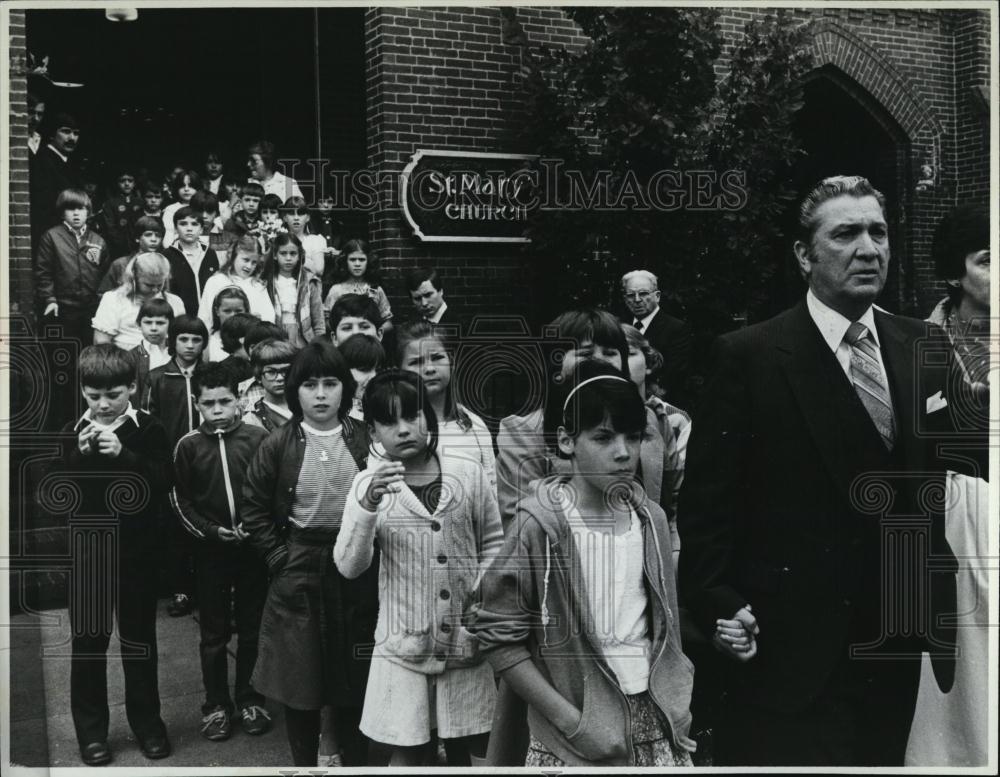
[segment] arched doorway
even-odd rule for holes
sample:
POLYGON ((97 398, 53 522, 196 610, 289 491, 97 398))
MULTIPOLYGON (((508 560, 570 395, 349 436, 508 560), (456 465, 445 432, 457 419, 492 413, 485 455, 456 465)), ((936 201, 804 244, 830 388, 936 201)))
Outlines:
MULTIPOLYGON (((833 64, 811 71, 803 85, 805 103, 796 116, 794 128, 805 154, 792 170, 791 184, 800 196, 826 176, 841 174, 865 176, 886 198, 892 257, 887 284, 877 304, 897 312, 904 297, 903 280, 909 256, 906 217, 910 189, 905 184, 909 168, 909 141, 905 132, 870 94, 833 64)), ((789 305, 805 291, 790 252, 784 279, 784 295, 789 305)), ((788 210, 786 235, 794 236, 798 202, 788 210)))

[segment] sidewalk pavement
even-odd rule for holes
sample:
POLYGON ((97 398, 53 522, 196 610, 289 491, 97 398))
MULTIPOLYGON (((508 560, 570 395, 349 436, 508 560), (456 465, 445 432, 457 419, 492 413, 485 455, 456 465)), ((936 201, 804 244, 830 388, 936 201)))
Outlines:
MULTIPOLYGON (((291 759, 285 734, 282 705, 269 703, 273 729, 261 736, 247 736, 235 720, 231 740, 211 743, 200 736, 201 705, 204 693, 201 680, 197 614, 173 619, 166 614, 166 599, 159 602, 157 625, 161 711, 174 751, 168 759, 154 761, 144 758, 125 718, 123 677, 117 635, 113 636, 108 653, 108 691, 110 710, 109 744, 113 752, 113 767, 249 767, 288 766, 291 759)), ((67 609, 13 616, 11 624, 11 677, 10 700, 11 762, 23 766, 82 767, 70 712, 70 629, 67 609)), ((236 637, 230 643, 230 685, 234 683, 236 637)))

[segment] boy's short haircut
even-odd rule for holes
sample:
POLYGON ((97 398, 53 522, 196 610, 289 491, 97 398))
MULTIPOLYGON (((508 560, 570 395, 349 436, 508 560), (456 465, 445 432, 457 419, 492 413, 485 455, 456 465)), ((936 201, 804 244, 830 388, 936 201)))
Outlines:
POLYGON ((347 362, 350 368, 366 372, 376 370, 384 365, 386 356, 384 347, 380 341, 375 338, 359 333, 351 336, 337 346, 347 362))
POLYGON ((219 202, 217 197, 214 193, 204 190, 200 190, 192 196, 189 205, 195 210, 201 212, 208 212, 219 213, 219 202))
POLYGON ((192 376, 192 392, 196 400, 200 399, 201 389, 208 389, 223 388, 227 389, 233 394, 234 398, 238 396, 238 375, 229 367, 221 362, 207 363, 197 372, 192 376))
POLYGON ((249 330, 244 339, 244 346, 248 354, 257 344, 269 339, 288 340, 288 332, 281 326, 271 322, 261 321, 257 321, 249 330))
POLYGON ((66 210, 85 208, 92 213, 92 204, 89 195, 82 189, 69 188, 61 191, 58 196, 56 203, 56 210, 61 213, 66 210))
POLYGON ((85 347, 81 352, 78 359, 78 367, 80 386, 98 389, 108 389, 119 386, 127 386, 136 381, 136 364, 132 356, 126 351, 110 342, 85 347))
POLYGON ((186 315, 187 314, 171 319, 168 329, 168 337, 167 341, 168 349, 168 353, 171 357, 176 355, 175 348, 176 338, 182 334, 192 334, 201 336, 203 349, 207 346, 209 338, 207 327, 201 319, 196 316, 186 315))
POLYGON ((154 193, 158 195, 162 198, 163 194, 162 186, 153 179, 151 178, 146 181, 142 187, 142 196, 144 197, 150 193, 154 193))
POLYGON ((337 299, 330 311, 330 330, 335 330, 342 319, 346 317, 355 317, 367 319, 378 329, 382 324, 382 319, 376 302, 369 295, 348 294, 337 299))
POLYGON ((165 229, 162 219, 154 216, 142 216, 136 220, 134 227, 134 231, 137 236, 140 236, 146 232, 152 231, 158 234, 162 240, 165 235, 165 229))
POLYGON ((195 218, 201 225, 201 213, 196 211, 191 205, 186 205, 176 210, 173 216, 174 227, 176 227, 181 219, 188 218, 195 218))
POLYGON ((144 301, 140 307, 136 320, 136 325, 141 325, 141 319, 148 317, 163 317, 168 319, 168 324, 173 318, 174 314, 173 309, 169 302, 164 298, 157 297, 144 301))
POLYGON ((426 281, 430 282, 431 286, 437 291, 442 291, 443 287, 439 276, 435 268, 419 268, 409 271, 405 276, 406 287, 408 292, 415 292, 426 281))
POLYGON ((267 194, 262 197, 259 207, 259 210, 263 211, 264 209, 279 211, 282 209, 283 201, 277 194, 267 194))
POLYGON ((250 353, 251 362, 259 376, 260 368, 273 364, 290 363, 299 350, 290 341, 273 338, 268 338, 256 344, 250 353))
POLYGON ((113 167, 114 179, 116 183, 123 175, 129 175, 133 177, 133 179, 137 178, 136 173, 136 166, 128 161, 120 161, 115 165, 113 167))
POLYGON ((259 182, 246 182, 241 188, 240 193, 240 197, 248 195, 255 196, 259 198, 263 198, 265 194, 263 187, 259 182))
POLYGON ((223 350, 231 354, 243 347, 242 341, 258 319, 250 313, 237 313, 222 323, 220 330, 220 337, 223 350))

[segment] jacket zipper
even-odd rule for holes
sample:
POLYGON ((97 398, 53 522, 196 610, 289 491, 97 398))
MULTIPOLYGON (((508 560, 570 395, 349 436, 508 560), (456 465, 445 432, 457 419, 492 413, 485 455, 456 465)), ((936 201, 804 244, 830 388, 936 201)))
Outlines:
MULTIPOLYGON (((588 631, 586 639, 593 654, 595 663, 610 685, 619 696, 623 706, 626 727, 625 738, 628 749, 627 758, 627 765, 631 766, 635 764, 634 749, 632 739, 632 725, 631 712, 627 696, 621 688, 617 680, 605 664, 602 650, 594 644, 588 631)), ((569 536, 569 541, 574 542, 573 536, 569 536)), ((564 567, 560 570, 564 573, 564 567)), ((560 555, 557 551, 556 556, 560 555)))
POLYGON ((236 525, 236 518, 235 501, 232 489, 230 475, 228 465, 226 448, 224 439, 224 435, 220 432, 218 436, 221 460, 225 486, 230 516, 230 525, 235 531, 236 525))
MULTIPOLYGON (((665 652, 670 625, 673 620, 673 613, 664 600, 659 588, 652 585, 652 578, 647 567, 644 555, 643 566, 645 575, 650 588, 653 589, 666 617, 660 648, 655 659, 650 667, 650 677, 665 652)), ((656 528, 648 521, 649 528, 654 538, 654 544, 659 562, 660 580, 661 587, 665 586, 663 578, 663 560, 656 534, 656 528)), ((665 712, 662 717, 670 729, 671 739, 676 747, 682 749, 679 743, 671 720, 665 712)), ((648 687, 648 692, 653 701, 663 710, 667 709, 661 700, 657 699, 653 689, 653 685, 651 682, 648 687)))

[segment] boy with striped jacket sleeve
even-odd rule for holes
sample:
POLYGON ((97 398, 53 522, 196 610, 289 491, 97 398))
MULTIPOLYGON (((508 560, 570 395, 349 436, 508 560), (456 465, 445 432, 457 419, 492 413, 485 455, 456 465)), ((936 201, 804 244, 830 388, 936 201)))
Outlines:
POLYGON ((257 657, 258 634, 267 588, 267 571, 263 562, 244 541, 246 534, 241 523, 240 506, 244 475, 253 456, 267 433, 261 428, 243 423, 238 414, 237 376, 222 363, 210 363, 194 375, 192 389, 203 420, 200 426, 180 439, 174 452, 175 484, 170 496, 171 505, 182 526, 196 538, 197 595, 200 602, 200 654, 206 698, 202 708, 202 735, 213 742, 228 739, 232 731, 230 719, 238 707, 240 724, 248 734, 262 734, 269 728, 270 717, 264 706, 264 697, 253 689, 250 679, 257 657), (235 587, 235 620, 239 640, 236 659, 235 708, 228 687, 227 646, 230 636, 230 608, 235 587))

